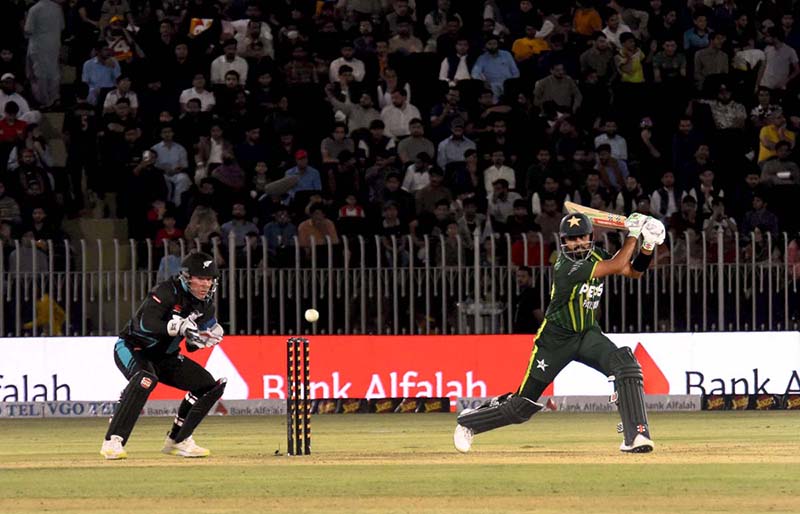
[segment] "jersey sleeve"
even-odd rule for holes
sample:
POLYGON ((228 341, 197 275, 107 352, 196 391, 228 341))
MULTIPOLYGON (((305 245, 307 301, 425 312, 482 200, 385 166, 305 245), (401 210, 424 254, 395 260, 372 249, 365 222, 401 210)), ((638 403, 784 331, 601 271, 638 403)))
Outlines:
POLYGON ((160 336, 168 336, 167 325, 176 297, 172 284, 168 283, 163 283, 150 292, 142 305, 139 318, 139 327, 134 327, 139 330, 160 336))

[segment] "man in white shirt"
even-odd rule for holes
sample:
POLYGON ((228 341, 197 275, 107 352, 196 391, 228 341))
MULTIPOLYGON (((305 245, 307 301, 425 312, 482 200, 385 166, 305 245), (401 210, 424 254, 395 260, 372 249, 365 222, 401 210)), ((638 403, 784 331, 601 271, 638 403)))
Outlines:
POLYGON ((232 38, 225 41, 223 46, 224 54, 211 62, 211 83, 214 85, 222 85, 225 81, 225 76, 227 72, 233 70, 237 72, 244 82, 248 75, 248 64, 246 60, 237 55, 237 40, 232 38))
POLYGON ((621 48, 620 37, 623 33, 633 33, 633 30, 628 26, 622 23, 620 14, 614 13, 608 18, 606 27, 601 31, 605 34, 608 41, 614 48, 618 50, 621 48))
POLYGON ((15 76, 11 73, 4 73, 0 79, 0 118, 2 118, 7 103, 11 101, 15 102, 19 108, 17 118, 29 124, 34 123, 39 123, 41 119, 41 113, 38 111, 31 111, 28 103, 24 97, 17 92, 16 87, 16 81, 15 76))
POLYGON ((269 25, 260 21, 250 20, 240 20, 231 23, 236 30, 235 38, 237 41, 237 54, 242 57, 245 58, 253 54, 253 49, 256 44, 260 44, 264 54, 274 59, 274 54, 273 37, 269 25))
POLYGON ((385 125, 385 135, 392 138, 397 142, 401 138, 408 136, 410 134, 409 123, 412 119, 421 117, 419 110, 407 101, 407 92, 403 89, 397 89, 391 93, 392 104, 384 107, 381 113, 381 118, 385 125))
POLYGON ((429 172, 431 168, 432 162, 431 156, 421 151, 417 156, 415 162, 407 167, 405 175, 402 184, 402 189, 413 194, 427 186, 430 182, 430 176, 429 172))
POLYGON ((183 91, 180 96, 179 101, 182 112, 186 112, 186 105, 188 101, 194 98, 198 99, 201 103, 201 110, 204 112, 209 112, 216 106, 216 100, 214 95, 212 92, 205 89, 206 81, 205 76, 201 73, 197 73, 192 81, 193 87, 183 91))
POLYGON ((603 127, 604 133, 597 136, 594 140, 595 149, 602 144, 608 144, 611 148, 611 156, 618 160, 627 161, 628 152, 626 140, 617 133, 617 124, 615 120, 611 119, 606 119, 603 127))
POLYGON ((131 112, 135 118, 138 108, 138 99, 137 94, 133 91, 131 91, 131 79, 126 75, 121 75, 117 78, 116 83, 117 87, 106 95, 103 106, 104 113, 108 113, 113 112, 118 100, 125 98, 129 100, 131 112))
POLYGON ((675 178, 673 172, 668 170, 663 173, 661 179, 662 186, 652 193, 650 197, 651 209, 653 215, 664 221, 668 220, 673 214, 679 211, 681 199, 683 195, 674 186, 675 178))
POLYGON ((334 83, 339 80, 339 68, 344 65, 348 65, 352 70, 353 77, 356 82, 361 82, 365 76, 365 66, 362 61, 354 57, 354 48, 350 42, 343 42, 341 49, 341 57, 336 59, 331 62, 329 70, 329 78, 330 82, 334 83))
POLYGON ((491 153, 492 165, 484 171, 484 186, 490 197, 493 190, 493 184, 499 179, 504 179, 507 183, 509 189, 515 189, 515 173, 513 169, 504 165, 505 157, 503 150, 498 148, 491 153))
POLYGON ((466 37, 460 36, 457 40, 455 46, 455 54, 445 57, 440 65, 439 80, 447 82, 451 86, 455 86, 456 83, 462 80, 471 80, 471 69, 474 62, 470 62, 469 55, 469 42, 466 37))

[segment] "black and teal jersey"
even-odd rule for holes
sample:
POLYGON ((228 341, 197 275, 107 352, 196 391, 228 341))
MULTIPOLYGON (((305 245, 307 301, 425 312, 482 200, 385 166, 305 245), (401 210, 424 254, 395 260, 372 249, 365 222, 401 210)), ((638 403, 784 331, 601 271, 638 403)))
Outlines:
POLYGON ((601 280, 594 278, 594 272, 598 263, 611 257, 608 253, 601 249, 595 248, 586 260, 575 262, 568 259, 561 254, 555 263, 553 275, 553 284, 551 290, 551 300, 545 315, 546 321, 557 325, 565 329, 575 332, 583 332, 596 325, 596 311, 600 304, 600 300, 603 292, 603 284, 601 280))

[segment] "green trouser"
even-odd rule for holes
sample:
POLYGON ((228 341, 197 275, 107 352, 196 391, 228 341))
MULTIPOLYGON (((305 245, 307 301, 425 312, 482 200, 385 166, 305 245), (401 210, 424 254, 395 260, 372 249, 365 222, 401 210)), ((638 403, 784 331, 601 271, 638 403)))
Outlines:
POLYGON ((612 374, 609 365, 610 354, 617 349, 616 345, 595 325, 580 333, 565 329, 546 320, 537 334, 527 370, 517 394, 536 401, 545 389, 565 366, 574 361, 582 363, 608 376, 612 374))

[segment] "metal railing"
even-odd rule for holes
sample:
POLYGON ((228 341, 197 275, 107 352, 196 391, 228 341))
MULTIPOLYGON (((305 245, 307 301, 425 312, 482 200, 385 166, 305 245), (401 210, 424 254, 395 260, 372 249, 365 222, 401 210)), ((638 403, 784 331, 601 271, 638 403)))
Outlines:
MULTIPOLYGON (((336 245, 329 239, 302 249, 296 237, 288 245, 270 249, 265 237, 237 249, 232 238, 226 246, 216 239, 208 244, 179 242, 172 258, 175 263, 196 246, 213 254, 222 268, 218 291, 214 301, 218 319, 230 334, 457 334, 513 332, 514 301, 519 289, 514 276, 517 266, 527 264, 532 268, 533 284, 541 305, 546 307, 552 282, 552 267, 547 257, 558 242, 547 243, 540 233, 532 240, 496 235, 469 239, 426 236, 418 241, 412 237, 342 236, 336 245), (320 322, 312 325, 303 321, 303 310, 314 307, 321 312, 320 322)), ((619 276, 604 278, 604 292, 598 319, 608 332, 798 330, 797 280, 800 270, 795 246, 785 232, 774 240, 770 234, 753 244, 757 236, 724 238, 721 232, 715 237, 687 234, 656 249, 653 268, 638 281, 619 276)), ((7 336, 40 335, 113 335, 120 331, 159 278, 159 263, 170 254, 168 245, 115 240, 109 241, 14 241, 12 245, 0 246, 0 334, 7 336)), ((619 247, 618 234, 605 234, 599 238, 606 248, 619 247)))

